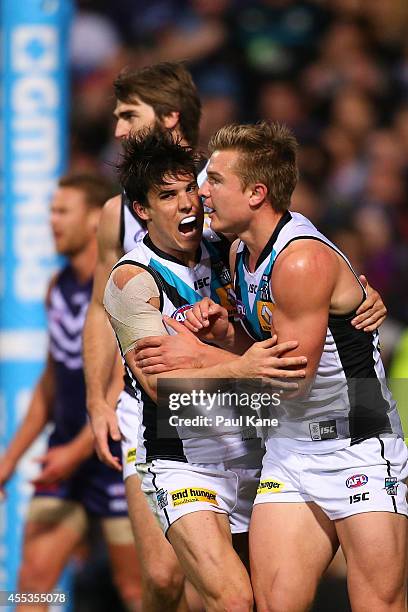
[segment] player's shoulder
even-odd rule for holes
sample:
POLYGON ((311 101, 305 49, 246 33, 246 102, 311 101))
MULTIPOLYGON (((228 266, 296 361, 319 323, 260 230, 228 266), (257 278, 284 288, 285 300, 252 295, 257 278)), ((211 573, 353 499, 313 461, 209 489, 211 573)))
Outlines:
POLYGON ((112 274, 112 278, 116 286, 121 290, 128 282, 128 281, 146 271, 146 268, 141 266, 136 263, 130 263, 126 260, 118 262, 118 263, 113 270, 112 274))
POLYGON ((325 244, 318 240, 300 239, 292 242, 280 253, 275 262, 272 272, 275 291, 285 291, 289 288, 292 292, 295 287, 299 290, 307 289, 310 292, 312 288, 324 290, 324 287, 328 284, 332 285, 332 277, 337 273, 337 259, 333 250, 325 244))

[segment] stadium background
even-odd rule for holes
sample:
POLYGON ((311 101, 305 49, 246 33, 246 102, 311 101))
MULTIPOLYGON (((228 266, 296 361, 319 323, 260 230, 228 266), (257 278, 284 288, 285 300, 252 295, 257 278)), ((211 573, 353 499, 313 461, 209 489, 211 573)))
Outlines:
MULTIPOLYGON (((253 121, 264 118, 286 122, 294 131, 300 143, 300 180, 293 197, 293 208, 305 214, 347 254, 358 271, 367 275, 371 284, 379 290, 388 308, 388 318, 381 332, 384 359, 391 375, 408 377, 408 207, 407 203, 408 151, 408 4, 403 0, 312 0, 303 2, 289 0, 107 0, 78 0, 71 2, 74 10, 67 49, 70 92, 63 101, 69 106, 69 130, 61 139, 61 166, 54 171, 96 169, 114 178, 113 165, 120 149, 114 138, 112 80, 124 65, 141 66, 163 60, 186 59, 203 101, 200 147, 204 152, 209 137, 219 126, 232 121, 253 121)), ((91 609, 92 592, 95 596, 95 567, 104 572, 103 551, 97 551, 79 573, 82 606, 76 609, 91 609)), ((4 445, 17 421, 2 393, 0 420, 4 445)), ((45 0, 38 5, 70 9, 71 0, 45 0)), ((54 261, 51 252, 45 253, 44 286, 54 261)), ((10 307, 3 286, 2 319, 10 307)), ((32 2, 2 0, 3 4, 26 5, 32 2)), ((399 384, 397 395, 407 397, 407 388, 399 384)), ((0 532, 3 555, 7 533, 0 532)), ((46 232, 46 216, 37 223, 46 232)), ((18 478, 27 478, 28 462, 18 478)), ((4 576, 0 575, 0 588, 5 588, 4 576)), ((33 370, 40 368, 41 353, 33 370)), ((0 510, 0 520, 5 517, 4 508, 0 510)), ((315 609, 326 610, 324 602, 315 609)), ((346 609, 339 598, 339 610, 346 609)))

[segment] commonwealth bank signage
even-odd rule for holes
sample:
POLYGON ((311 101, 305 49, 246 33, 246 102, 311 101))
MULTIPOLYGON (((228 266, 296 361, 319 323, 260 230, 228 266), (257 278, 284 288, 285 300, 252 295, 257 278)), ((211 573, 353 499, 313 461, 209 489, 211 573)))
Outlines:
MULTIPOLYGON (((67 153, 67 114, 69 97, 68 70, 68 39, 72 8, 71 0, 0 0, 1 46, 1 187, 0 320, 0 454, 12 436, 26 409, 31 392, 41 370, 46 349, 46 335, 44 301, 46 286, 56 262, 49 226, 49 203, 58 178, 65 170, 67 153)), ((30 489, 27 483, 29 461, 23 461, 8 488, 7 502, 0 503, 0 590, 14 589, 20 554, 21 526, 30 489)))

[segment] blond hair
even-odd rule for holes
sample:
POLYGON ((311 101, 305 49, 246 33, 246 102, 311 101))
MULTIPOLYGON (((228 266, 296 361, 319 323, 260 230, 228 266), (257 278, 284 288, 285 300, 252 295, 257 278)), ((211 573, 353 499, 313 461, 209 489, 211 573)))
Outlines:
POLYGON ((291 196, 298 180, 297 153, 298 143, 292 132, 285 125, 277 123, 269 123, 264 121, 259 123, 250 125, 242 125, 234 124, 225 126, 216 132, 209 142, 209 149, 211 153, 215 151, 230 150, 238 151, 240 155, 235 165, 234 170, 241 182, 242 188, 246 189, 251 184, 262 183, 267 187, 269 200, 274 210, 278 212, 285 212, 290 206, 291 196))

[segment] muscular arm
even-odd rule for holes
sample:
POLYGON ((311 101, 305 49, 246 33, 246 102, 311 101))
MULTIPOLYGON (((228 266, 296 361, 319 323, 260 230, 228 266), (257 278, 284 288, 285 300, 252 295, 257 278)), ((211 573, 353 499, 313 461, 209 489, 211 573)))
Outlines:
POLYGON ((116 196, 107 202, 104 207, 98 229, 98 259, 94 279, 92 298, 88 310, 83 333, 83 350, 84 368, 87 391, 87 407, 91 418, 105 416, 109 424, 110 433, 115 440, 120 438, 112 408, 108 405, 106 398, 109 382, 118 352, 115 338, 103 307, 103 295, 106 283, 112 268, 123 254, 120 249, 119 241, 120 221, 120 196, 116 196))
MULTIPOLYGON (((112 325, 115 330, 127 363, 135 376, 153 400, 157 400, 157 375, 147 375, 136 365, 133 355, 133 347, 137 341, 155 330, 157 334, 166 335, 161 318, 159 292, 154 280, 148 272, 134 265, 122 265, 114 271, 106 286, 104 302, 112 325)), ((203 368, 194 367, 174 370, 161 374, 163 378, 241 378, 271 377, 276 376, 276 367, 277 357, 288 350, 288 345, 275 346, 277 339, 272 339, 258 344, 255 351, 251 349, 241 357, 230 355, 228 360, 203 368)), ((303 365, 303 359, 290 361, 289 365, 303 365)), ((293 377, 294 372, 288 372, 288 377, 293 377)), ((289 343, 289 347, 293 348, 296 343, 289 343)))
POLYGON ((361 302, 361 289, 351 272, 339 260, 337 254, 318 242, 299 240, 288 248, 276 261, 272 275, 272 282, 275 305, 273 313, 273 327, 280 343, 292 337, 298 339, 299 345, 290 355, 305 355, 307 359, 306 378, 301 382, 295 395, 305 395, 313 382, 323 350, 327 329, 329 313, 344 314, 353 310, 361 302))

